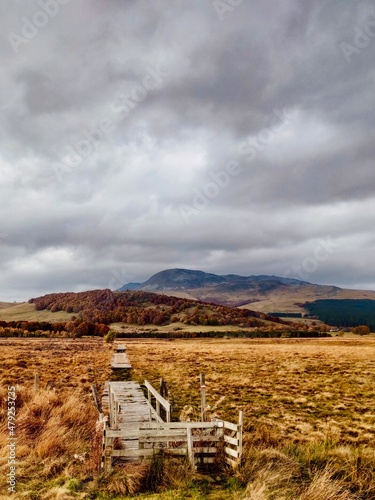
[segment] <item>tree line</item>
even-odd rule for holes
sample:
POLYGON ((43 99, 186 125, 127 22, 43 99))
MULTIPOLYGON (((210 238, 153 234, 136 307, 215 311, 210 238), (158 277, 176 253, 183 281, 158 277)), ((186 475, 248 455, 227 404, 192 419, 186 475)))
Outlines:
POLYGON ((169 296, 165 295, 139 291, 113 292, 109 289, 75 293, 71 292, 50 294, 41 297, 30 299, 30 303, 35 304, 36 310, 48 310, 52 312, 63 311, 76 314, 80 319, 92 323, 109 324, 119 322, 138 325, 164 325, 180 321, 189 325, 200 325, 209 326, 232 325, 244 327, 255 327, 262 326, 264 319, 282 324, 290 324, 278 318, 246 309, 242 309, 169 296))

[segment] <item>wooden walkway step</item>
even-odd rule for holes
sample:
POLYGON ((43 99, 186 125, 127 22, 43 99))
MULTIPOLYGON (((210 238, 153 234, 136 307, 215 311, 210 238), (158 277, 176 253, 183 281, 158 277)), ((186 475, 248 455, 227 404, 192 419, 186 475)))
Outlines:
POLYGON ((131 369, 132 367, 126 353, 119 353, 115 352, 113 355, 111 363, 111 367, 114 369, 131 369))
POLYGON ((132 453, 130 450, 139 450, 139 429, 143 422, 157 422, 157 418, 155 412, 146 399, 139 383, 134 381, 114 381, 106 383, 102 397, 102 405, 103 411, 109 415, 109 429, 114 430, 124 430, 131 436, 119 439, 120 443, 121 449, 128 450, 129 454, 121 460, 130 461, 139 459, 137 453, 132 453))

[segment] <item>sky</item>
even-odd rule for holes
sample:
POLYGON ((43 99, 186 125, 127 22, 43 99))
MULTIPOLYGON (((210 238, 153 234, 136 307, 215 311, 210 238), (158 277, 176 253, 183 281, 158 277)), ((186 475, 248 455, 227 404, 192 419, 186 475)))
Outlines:
POLYGON ((127 282, 144 281, 160 270, 178 267, 223 274, 290 276, 315 283, 375 290, 375 171, 374 167, 375 137, 375 1, 351 0, 132 0, 2 0, 0 6, 1 40, 0 103, 0 301, 22 301, 45 293, 119 287, 127 282))

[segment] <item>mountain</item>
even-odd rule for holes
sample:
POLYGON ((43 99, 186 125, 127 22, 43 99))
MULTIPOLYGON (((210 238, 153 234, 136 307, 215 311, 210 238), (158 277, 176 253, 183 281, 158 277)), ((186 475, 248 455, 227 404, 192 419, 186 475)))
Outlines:
POLYGON ((256 276, 242 276, 234 274, 218 275, 197 270, 179 269, 168 269, 157 273, 136 288, 130 288, 134 283, 127 284, 120 288, 119 291, 134 289, 215 303, 223 305, 248 308, 267 313, 281 312, 286 313, 306 313, 302 305, 306 302, 310 302, 321 299, 375 299, 375 292, 343 289, 336 286, 324 285, 318 285, 292 278, 286 278, 275 276, 260 275, 256 276))
POLYGON ((130 282, 122 286, 118 291, 126 291, 139 290, 141 285, 141 283, 134 283, 130 282))
POLYGON ((157 273, 143 283, 129 283, 122 286, 118 291, 123 291, 133 289, 148 291, 188 290, 205 287, 215 287, 220 291, 246 290, 253 287, 257 284, 264 288, 280 285, 299 285, 304 284, 309 285, 309 283, 295 279, 261 275, 259 276, 250 276, 246 277, 234 274, 224 275, 218 275, 197 270, 179 269, 169 269, 157 273))

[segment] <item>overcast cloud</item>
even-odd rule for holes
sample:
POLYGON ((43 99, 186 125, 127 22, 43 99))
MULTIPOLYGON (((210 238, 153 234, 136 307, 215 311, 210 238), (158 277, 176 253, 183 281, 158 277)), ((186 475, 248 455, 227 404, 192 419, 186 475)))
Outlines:
POLYGON ((118 287, 129 281, 143 281, 163 268, 181 267, 219 273, 295 275, 317 283, 375 290, 374 252, 375 186, 374 154, 375 150, 375 2, 351 0, 147 0, 2 0, 0 8, 1 33, 0 214, 1 300, 24 300, 44 293, 118 287))

